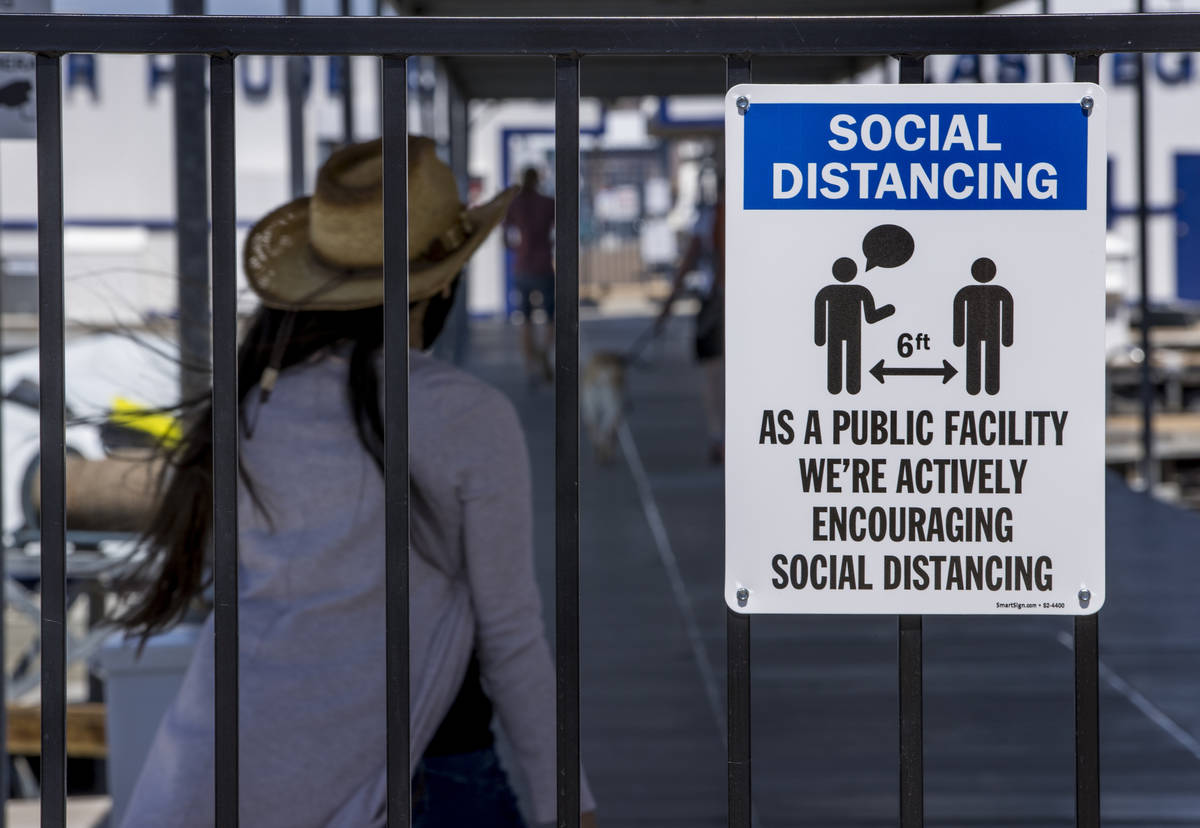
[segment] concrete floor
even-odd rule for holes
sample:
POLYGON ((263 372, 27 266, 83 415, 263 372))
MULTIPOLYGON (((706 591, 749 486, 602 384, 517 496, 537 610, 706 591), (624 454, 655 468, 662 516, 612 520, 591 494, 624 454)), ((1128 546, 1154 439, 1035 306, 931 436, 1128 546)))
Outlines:
MULTIPOLYGON (((725 825, 725 678, 721 470, 707 464, 698 370, 690 358, 689 322, 677 318, 643 367, 630 372, 629 436, 616 463, 599 467, 584 446, 581 474, 582 680, 583 756, 607 826, 716 826, 725 825)), ((1114 479, 1108 487, 1109 598, 1101 617, 1103 814, 1106 826, 1200 826, 1200 558, 1200 518, 1131 492, 1114 479)), ((1073 671, 1069 619, 930 617, 925 620, 926 809, 930 826, 1073 826, 1073 671)), ((759 826, 884 826, 898 823, 896 619, 887 617, 755 617, 753 630, 754 804, 759 826)), ((534 468, 539 571, 549 615, 553 615, 553 394, 550 387, 530 388, 515 354, 513 330, 482 325, 475 331, 469 368, 509 393, 526 424, 534 468)), ((583 349, 624 349, 643 331, 648 319, 611 319, 584 322, 583 349)))
MULTIPOLYGON (((615 463, 601 467, 584 445, 581 464, 582 750, 605 828, 725 826, 725 610, 721 595, 723 564, 722 471, 707 462, 699 373, 690 356, 689 321, 678 318, 630 376, 629 428, 615 463)), ((1137 495, 1110 479, 1108 505, 1109 597, 1101 617, 1103 814, 1107 826, 1200 826, 1200 559, 1200 517, 1137 495)), ((1073 690, 1069 619, 928 617, 925 621, 926 802, 929 826, 1064 828, 1073 825, 1073 690)), ((896 621, 892 617, 756 617, 753 625, 754 807, 760 828, 895 826, 898 809, 896 621)), ((519 362, 515 330, 496 324, 477 324, 468 368, 510 395, 525 423, 533 466, 538 570, 553 640, 554 505, 553 392, 549 386, 531 387, 519 362)), ((591 320, 584 324, 584 349, 624 349, 646 328, 648 318, 591 320)), ((105 808, 104 800, 87 800, 69 809, 80 825, 92 825, 105 808)), ((10 825, 36 824, 36 802, 9 805, 10 825)))

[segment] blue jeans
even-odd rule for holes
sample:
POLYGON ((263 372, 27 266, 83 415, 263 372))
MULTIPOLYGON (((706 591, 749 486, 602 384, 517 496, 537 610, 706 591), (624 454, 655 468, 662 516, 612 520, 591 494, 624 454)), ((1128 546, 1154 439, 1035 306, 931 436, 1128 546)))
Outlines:
POLYGON ((515 796, 492 747, 471 753, 422 758, 413 782, 413 828, 526 828, 519 812, 515 796))

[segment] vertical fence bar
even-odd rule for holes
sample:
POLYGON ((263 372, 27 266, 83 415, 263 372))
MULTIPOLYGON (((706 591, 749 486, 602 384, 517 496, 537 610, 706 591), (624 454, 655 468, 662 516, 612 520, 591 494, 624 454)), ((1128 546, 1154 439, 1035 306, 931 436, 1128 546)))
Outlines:
MULTIPOLYGON (((1146 77, 1148 55, 1139 52, 1136 92, 1136 133, 1138 184, 1139 303, 1141 348, 1143 357, 1140 367, 1142 478, 1147 489, 1159 482, 1154 454, 1153 417, 1155 397, 1152 375, 1152 352, 1149 289, 1150 257, 1148 227, 1148 186, 1147 90, 1146 77)), ((1146 0, 1138 0, 1138 14, 1146 13, 1146 0)))
POLYGON ((406 57, 388 55, 382 59, 382 101, 384 232, 384 288, 385 512, 386 662, 387 825, 393 828, 409 828, 411 821, 409 606, 409 442, 408 188, 407 81, 406 57))
POLYGON ((728 795, 728 828, 750 828, 752 821, 751 790, 752 786, 751 741, 750 617, 727 609, 727 707, 728 729, 727 783, 728 795))
MULTIPOLYGON (((447 86, 448 98, 449 143, 450 165, 455 175, 460 197, 465 203, 469 197, 470 179, 468 166, 469 132, 469 102, 460 82, 454 73, 449 73, 447 86)), ((461 278, 462 282, 455 298, 448 324, 449 333, 447 349, 450 361, 457 366, 465 362, 470 343, 470 324, 468 306, 468 287, 470 276, 470 268, 468 263, 461 278)))
MULTIPOLYGON (((900 754, 900 820, 902 828, 919 828, 924 825, 923 722, 923 624, 921 615, 901 615, 899 619, 898 639, 900 754)), ((925 79, 925 60, 923 56, 901 56, 899 77, 900 83, 923 83, 925 79)))
POLYGON ((59 55, 36 55, 36 86, 38 217, 39 365, 40 375, 41 537, 41 825, 45 828, 63 828, 66 817, 66 720, 65 441, 63 192, 62 161, 61 62, 59 55))
POLYGON ((921 83, 925 83, 925 58, 922 56, 916 56, 907 55, 899 57, 899 82, 903 84, 921 83))
MULTIPOLYGON (((1047 53, 1040 56, 1042 74, 1041 78, 1042 82, 1051 82, 1051 55, 1047 53)), ((1040 0, 1040 6, 1039 13, 1044 16, 1048 16, 1052 13, 1050 0, 1040 0)))
POLYGON ((555 238, 556 293, 557 297, 555 375, 556 630, 557 828, 578 828, 580 821, 579 671, 580 667, 579 628, 579 395, 578 391, 579 289, 579 57, 574 55, 555 56, 555 238))
POLYGON ((239 630, 238 626, 237 483, 238 452, 237 301, 234 87, 234 56, 226 54, 210 58, 213 346, 212 409, 213 473, 213 539, 215 662, 215 823, 222 828, 236 828, 238 819, 239 776, 238 769, 238 682, 239 630))
MULTIPOLYGON (((1076 828, 1100 828, 1099 711, 1099 647, 1098 614, 1076 616, 1074 624, 1075 689, 1076 741, 1076 828)), ((1074 81, 1100 84, 1099 55, 1079 55, 1075 57, 1074 81)))
POLYGON ((901 615, 899 619, 898 647, 899 651, 900 785, 901 828, 918 828, 924 824, 923 745, 923 646, 922 615, 901 615))
MULTIPOLYGON (((210 388, 210 317, 208 182, 208 165, 205 109, 206 103, 205 75, 207 61, 203 55, 175 55, 173 74, 174 98, 173 104, 176 193, 176 258, 178 277, 178 291, 181 399, 190 401, 201 398, 210 388)), ((174 0, 173 13, 180 15, 203 15, 205 0, 174 0)))
MULTIPOLYGON (((751 679, 750 675, 751 619, 748 614, 739 614, 727 608, 726 648, 728 753, 727 769, 728 825, 732 828, 750 828, 752 817, 751 792, 751 679)), ((728 55, 726 59, 726 88, 752 81, 752 64, 749 55, 728 55)))
MULTIPOLYGON (((344 56, 338 59, 342 62, 342 72, 343 82, 341 91, 342 105, 342 118, 343 144, 349 144, 354 142, 354 113, 353 58, 349 56, 344 56)), ((340 15, 350 17, 352 13, 350 0, 340 0, 340 15)))
POLYGON ((1075 617, 1074 627, 1076 743, 1075 747, 1076 801, 1076 828, 1100 828, 1099 712, 1098 641, 1098 614, 1075 617))
MULTIPOLYGON (((7 665, 3 620, 6 614, 6 601, 3 585, 7 580, 6 561, 3 548, 0 548, 0 665, 7 665)), ((6 738, 0 745, 0 790, 6 798, 10 789, 9 772, 9 759, 6 738)), ((3 252, 0 248, 0 355, 4 354, 3 339, 3 315, 4 311, 3 280, 3 252)), ((4 480, 3 435, 3 406, 0 404, 0 480, 4 480)), ((0 733, 7 734, 7 704, 0 704, 0 733)), ((6 808, 0 806, 0 828, 7 828, 6 808)), ((0 485, 0 515, 4 514, 4 489, 0 485)), ((2 364, 0 366, 0 388, 3 388, 2 364)), ((0 541, 3 537, 3 529, 0 525, 0 541)), ((2 238, 2 229, 0 229, 0 238, 2 238)))
MULTIPOLYGON (((304 58, 299 55, 289 55, 286 60, 287 122, 288 126, 289 166, 292 198, 297 198, 305 193, 305 150, 303 109, 305 76, 305 67, 304 58)), ((285 8, 287 16, 301 16, 301 0, 287 0, 285 8)))

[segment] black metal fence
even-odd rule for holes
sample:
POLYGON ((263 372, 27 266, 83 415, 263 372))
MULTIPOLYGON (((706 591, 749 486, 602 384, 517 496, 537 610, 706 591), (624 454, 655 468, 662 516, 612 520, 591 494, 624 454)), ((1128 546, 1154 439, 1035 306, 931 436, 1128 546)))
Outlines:
MULTIPOLYGON (((237 424, 234 103, 234 62, 239 54, 377 55, 381 60, 384 135, 386 496, 387 581, 386 648, 388 823, 395 828, 410 825, 408 613, 408 389, 406 56, 516 55, 552 57, 556 105, 557 287, 558 297, 556 413, 556 605, 558 826, 576 828, 579 823, 579 603, 578 264, 579 99, 581 60, 598 55, 698 55, 726 57, 728 86, 752 80, 751 61, 757 55, 898 57, 902 82, 923 82, 925 55, 958 53, 1071 54, 1077 81, 1099 82, 1099 55, 1111 52, 1183 52, 1200 50, 1200 14, 825 18, 290 18, 8 15, 0 32, 0 50, 36 53, 42 479, 42 826, 64 826, 66 815, 66 758, 64 333, 61 55, 73 52, 200 54, 210 57, 212 332, 213 367, 216 821, 221 828, 238 825, 237 424)), ((900 825, 907 828, 923 825, 922 622, 918 615, 899 618, 900 825)), ((1077 826, 1099 827, 1098 619, 1093 615, 1075 619, 1077 826)), ((750 617, 730 612, 727 621, 729 826, 750 828, 750 617)))

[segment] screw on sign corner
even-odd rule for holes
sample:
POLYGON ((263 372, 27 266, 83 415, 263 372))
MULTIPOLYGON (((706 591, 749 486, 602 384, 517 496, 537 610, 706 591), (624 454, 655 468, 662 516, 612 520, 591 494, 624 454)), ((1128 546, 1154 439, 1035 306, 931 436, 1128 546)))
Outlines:
POLYGON ((1094 99, 1090 96, 1084 96, 1080 101, 1081 110, 1086 118, 1091 116, 1094 106, 1094 99))
POLYGON ((736 593, 736 597, 739 607, 743 607, 747 606, 749 597, 749 590, 743 587, 738 589, 736 593))
POLYGON ((1089 589, 1085 587, 1078 592, 1078 598, 1081 608, 1086 609, 1089 605, 1092 595, 1089 589))
POLYGON ((744 96, 739 96, 735 102, 737 108, 740 115, 745 115, 750 105, 750 101, 748 97, 744 96))

